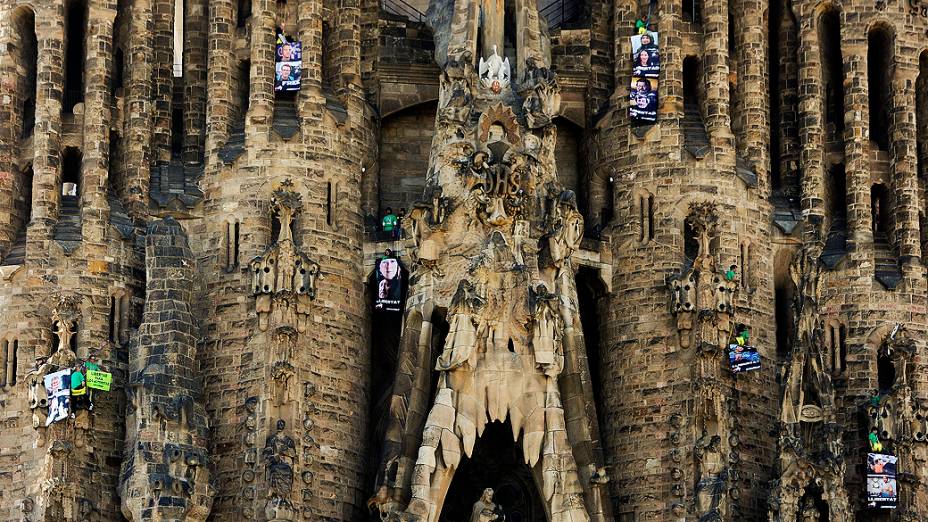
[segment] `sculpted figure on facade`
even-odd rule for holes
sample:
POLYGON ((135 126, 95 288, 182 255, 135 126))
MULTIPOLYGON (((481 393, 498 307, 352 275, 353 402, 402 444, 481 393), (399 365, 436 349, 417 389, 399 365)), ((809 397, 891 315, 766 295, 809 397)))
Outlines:
POLYGON ((52 311, 52 331, 57 339, 57 343, 48 361, 52 366, 67 367, 73 366, 77 359, 74 343, 74 337, 77 332, 81 314, 79 308, 82 298, 75 295, 60 295, 52 311))
POLYGON ((474 504, 469 522, 491 522, 499 519, 500 517, 498 506, 493 501, 494 490, 490 488, 486 488, 483 492, 479 500, 474 504))
MULTIPOLYGON (((452 106, 463 113, 467 101, 472 114, 467 120, 438 117, 425 198, 414 218, 414 263, 404 332, 400 367, 398 371, 377 492, 370 502, 387 519, 434 522, 441 516, 445 496, 461 460, 474 457, 474 447, 490 422, 509 422, 514 441, 521 441, 523 459, 534 475, 552 522, 589 520, 593 484, 579 473, 568 435, 566 416, 585 417, 590 396, 565 406, 561 401, 559 381, 573 350, 583 349, 576 318, 577 300, 571 258, 580 247, 583 225, 574 194, 559 185, 554 158, 555 129, 551 119, 560 109, 555 76, 538 61, 529 61, 522 90, 517 94, 507 88, 511 79, 508 61, 494 52, 480 61, 478 73, 459 61, 466 53, 452 50, 445 64, 438 113, 452 106), (438 372, 433 381, 434 392, 399 386, 411 374, 428 382, 433 369, 438 372), (449 332, 433 344, 434 323, 446 319, 449 332), (440 350, 434 367, 419 354, 440 350), (477 83, 481 86, 473 92, 465 87, 477 83), (578 405, 582 411, 564 411, 578 405)), ((449 49, 472 49, 462 27, 478 21, 451 20, 435 34, 450 34, 449 49)), ((494 520, 491 495, 474 508, 472 520, 494 520)), ((430 7, 430 12, 452 13, 458 0, 430 7)), ((543 49, 516 49, 517 57, 539 56, 543 49)), ((493 20, 479 30, 493 35, 493 20)), ((591 462, 592 469, 600 469, 604 463, 591 462)))
POLYGON ((844 482, 845 469, 843 431, 837 423, 831 377, 825 366, 822 351, 824 340, 820 315, 821 261, 821 245, 814 242, 804 246, 797 255, 790 267, 790 275, 796 289, 793 305, 793 316, 796 327, 792 337, 789 359, 782 372, 783 392, 780 422, 779 457, 779 488, 773 489, 771 495, 778 497, 769 516, 786 520, 802 515, 800 501, 806 488, 813 483, 821 487, 823 500, 828 503, 832 520, 846 520, 848 502, 844 482))
POLYGON ((293 220, 302 208, 302 199, 299 193, 294 192, 292 182, 286 181, 272 194, 273 211, 279 225, 279 236, 263 255, 254 258, 249 265, 251 276, 251 288, 256 300, 255 305, 259 320, 259 328, 265 332, 272 323, 295 328, 302 333, 306 331, 308 319, 316 293, 316 282, 320 275, 320 266, 297 248, 293 235, 293 220))

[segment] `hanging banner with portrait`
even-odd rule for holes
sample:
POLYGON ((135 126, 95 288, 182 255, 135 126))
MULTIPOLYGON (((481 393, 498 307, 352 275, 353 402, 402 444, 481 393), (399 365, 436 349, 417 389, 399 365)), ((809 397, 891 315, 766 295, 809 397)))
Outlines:
POLYGON ((46 427, 55 422, 69 418, 70 412, 70 393, 71 387, 70 370, 62 370, 57 372, 46 375, 44 381, 47 394, 49 407, 48 414, 46 421, 46 427))
POLYGON ((633 68, 630 89, 630 100, 629 117, 633 122, 652 123, 657 122, 658 92, 658 81, 660 70, 660 57, 658 47, 658 32, 647 32, 646 33, 633 36, 631 40, 633 68))
POLYGON ((377 287, 376 286, 377 297, 375 301, 375 310, 389 312, 400 312, 403 308, 402 302, 403 294, 403 275, 402 264, 394 257, 390 255, 386 255, 377 261, 376 279, 377 287))
POLYGON ((871 508, 893 509, 897 507, 897 495, 896 468, 897 456, 875 453, 868 453, 867 462, 867 505, 871 508))
POLYGON ((729 360, 730 368, 733 373, 738 373, 759 370, 761 367, 761 360, 760 355, 755 347, 734 343, 729 344, 729 360))
POLYGON ((288 41, 284 34, 278 34, 276 49, 275 91, 280 91, 284 92, 293 91, 299 91, 301 84, 302 62, 302 49, 301 42, 297 41, 288 41))

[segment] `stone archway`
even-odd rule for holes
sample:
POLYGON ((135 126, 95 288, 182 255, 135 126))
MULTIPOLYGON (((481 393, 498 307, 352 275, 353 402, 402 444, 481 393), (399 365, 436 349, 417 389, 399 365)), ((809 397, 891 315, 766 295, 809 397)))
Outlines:
POLYGON ((454 475, 439 517, 439 522, 468 522, 472 507, 485 488, 492 488, 494 492, 494 502, 500 506, 506 517, 506 522, 533 522, 547 520, 535 477, 531 469, 524 463, 522 445, 513 441, 511 425, 508 420, 504 423, 494 422, 487 424, 483 434, 476 443, 472 457, 463 459, 454 475))

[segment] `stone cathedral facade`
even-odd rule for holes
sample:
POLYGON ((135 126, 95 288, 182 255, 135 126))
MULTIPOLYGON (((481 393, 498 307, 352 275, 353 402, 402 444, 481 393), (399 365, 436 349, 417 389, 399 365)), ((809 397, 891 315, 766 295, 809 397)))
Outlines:
POLYGON ((0 0, 0 521, 618 521, 928 521, 928 5, 922 0, 430 0, 0 0), (399 305, 384 308, 383 259, 392 259, 399 305), (749 371, 735 371, 742 349, 754 354, 749 371))

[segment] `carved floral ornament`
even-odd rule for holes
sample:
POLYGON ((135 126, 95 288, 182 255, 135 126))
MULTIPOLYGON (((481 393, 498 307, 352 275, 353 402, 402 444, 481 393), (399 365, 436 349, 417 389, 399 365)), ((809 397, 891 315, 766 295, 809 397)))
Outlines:
POLYGON ((264 254, 253 259, 250 263, 252 293, 256 298, 256 310, 259 320, 259 328, 263 331, 267 330, 272 320, 275 324, 293 326, 301 333, 305 332, 312 302, 316 295, 316 280, 321 277, 319 264, 297 248, 293 240, 292 222, 302 208, 302 200, 300 194, 294 191, 292 183, 287 179, 272 195, 272 210, 280 225, 280 233, 276 241, 264 254))

